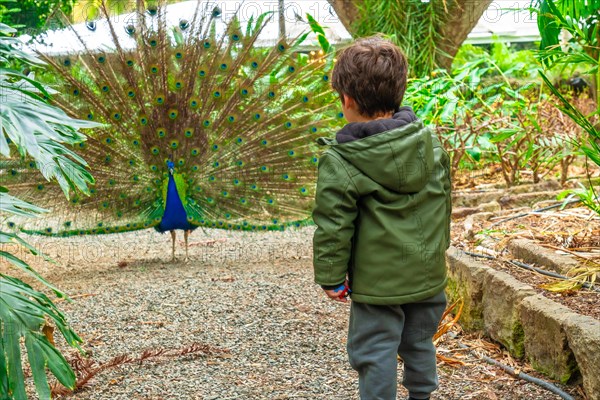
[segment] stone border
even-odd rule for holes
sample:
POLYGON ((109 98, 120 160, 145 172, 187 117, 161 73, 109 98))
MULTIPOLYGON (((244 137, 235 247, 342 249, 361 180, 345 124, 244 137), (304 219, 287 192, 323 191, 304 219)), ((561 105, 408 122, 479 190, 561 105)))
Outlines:
POLYGON ((538 266, 544 266, 548 269, 558 273, 564 275, 571 269, 582 265, 575 258, 568 255, 560 254, 553 250, 543 247, 532 241, 527 239, 511 239, 507 246, 514 258, 521 259, 525 262, 530 264, 534 264, 538 266))
POLYGON ((469 256, 453 246, 447 252, 449 274, 448 295, 452 302, 461 296, 465 301, 460 325, 467 331, 479 331, 506 347, 513 356, 526 359, 537 370, 551 378, 564 383, 581 376, 589 400, 600 400, 600 321, 588 316, 581 315, 537 293, 530 285, 524 284, 505 272, 496 270, 469 256))

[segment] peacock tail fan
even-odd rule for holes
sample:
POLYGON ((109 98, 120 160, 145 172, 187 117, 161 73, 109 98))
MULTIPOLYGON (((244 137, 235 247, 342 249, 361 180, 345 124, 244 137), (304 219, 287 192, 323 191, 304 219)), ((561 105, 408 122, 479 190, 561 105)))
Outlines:
POLYGON ((46 217, 21 224, 10 224, 27 232, 54 235, 101 234, 155 227, 160 230, 167 210, 181 201, 189 227, 203 226, 230 229, 253 230, 281 229, 290 225, 298 226, 309 218, 315 189, 318 150, 314 140, 342 122, 328 81, 333 55, 313 57, 299 50, 308 34, 267 47, 258 46, 257 38, 272 16, 268 13, 252 17, 245 24, 234 16, 219 33, 216 22, 219 16, 208 2, 198 1, 187 18, 170 25, 165 2, 147 4, 138 0, 135 13, 124 26, 113 20, 106 2, 101 1, 99 19, 86 23, 88 31, 85 36, 71 25, 68 30, 81 49, 67 54, 39 53, 59 78, 59 93, 53 100, 71 116, 101 123, 102 127, 88 132, 88 140, 77 145, 75 152, 87 161, 96 182, 89 195, 74 196, 65 204, 58 185, 41 181, 30 160, 7 160, 0 171, 12 192, 51 211, 46 217), (99 51, 88 44, 90 35, 100 34, 100 26, 110 37, 111 47, 99 51), (167 187, 172 179, 178 196, 169 197, 167 187))

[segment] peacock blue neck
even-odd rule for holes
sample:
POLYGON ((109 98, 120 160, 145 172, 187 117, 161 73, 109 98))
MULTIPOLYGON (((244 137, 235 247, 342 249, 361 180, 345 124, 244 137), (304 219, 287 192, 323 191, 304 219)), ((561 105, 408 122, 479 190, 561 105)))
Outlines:
POLYGON ((175 179, 172 173, 169 173, 168 183, 165 202, 165 210, 161 222, 157 228, 158 232, 164 232, 178 229, 183 230, 190 230, 196 228, 189 223, 187 214, 178 191, 175 179))

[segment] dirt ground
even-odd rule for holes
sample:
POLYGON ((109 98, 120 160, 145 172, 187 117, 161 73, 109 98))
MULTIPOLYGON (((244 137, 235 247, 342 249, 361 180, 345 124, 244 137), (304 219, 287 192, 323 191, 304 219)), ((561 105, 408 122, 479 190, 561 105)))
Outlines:
MULTIPOLYGON (((209 355, 190 355, 131 364, 105 370, 69 398, 79 399, 358 399, 357 375, 348 365, 345 348, 349 306, 326 300, 320 288, 312 282, 311 241, 313 227, 300 230, 254 234, 195 231, 191 237, 190 261, 170 263, 170 237, 152 231, 95 237, 60 239, 32 237, 31 241, 59 263, 53 265, 26 257, 48 280, 67 292, 74 301, 59 303, 84 342, 83 347, 91 359, 101 363, 121 354, 136 356, 148 349, 182 349, 196 342, 214 349, 209 355)), ((522 381, 483 361, 477 354, 485 354, 527 373, 535 374, 527 364, 515 360, 496 346, 482 339, 464 334, 456 326, 439 344, 439 355, 459 361, 464 365, 453 365, 439 360, 440 387, 432 399, 518 399, 551 400, 561 398, 533 384, 522 381), (470 350, 460 348, 459 343, 469 346, 470 350)), ((578 399, 584 399, 578 382, 562 388, 578 399)), ((406 395, 404 388, 398 384, 399 399, 406 395)), ((57 335, 57 345, 66 351, 65 345, 57 335)), ((178 244, 178 257, 183 257, 183 248, 178 244)), ((399 365, 399 382, 403 372, 399 365)))

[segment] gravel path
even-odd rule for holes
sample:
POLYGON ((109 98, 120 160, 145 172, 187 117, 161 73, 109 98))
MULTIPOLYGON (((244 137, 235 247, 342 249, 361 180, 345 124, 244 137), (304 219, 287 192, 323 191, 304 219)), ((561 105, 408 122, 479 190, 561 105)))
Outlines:
MULTIPOLYGON (((191 235, 190 262, 170 263, 170 237, 150 231, 92 238, 86 237, 59 240, 47 238, 30 238, 47 253, 58 260, 59 266, 35 265, 52 282, 75 297, 73 303, 61 305, 75 329, 86 342, 84 346, 95 360, 102 362, 121 354, 139 355, 144 349, 176 349, 198 342, 229 351, 204 357, 190 356, 111 369, 96 377, 90 385, 70 398, 97 400, 138 399, 341 399, 358 399, 357 376, 348 365, 345 351, 348 305, 328 301, 312 281, 311 247, 312 227, 296 231, 253 234, 197 231, 191 235)), ((560 398, 531 384, 517 380, 471 355, 456 351, 455 340, 449 339, 440 346, 441 355, 462 358, 467 364, 461 368, 440 364, 440 388, 433 399, 515 399, 552 400, 560 398)), ((399 386, 399 399, 406 395, 405 389, 399 386)), ((568 391, 575 394, 577 388, 571 386, 568 391)), ((178 254, 183 253, 183 247, 178 246, 178 254)))

